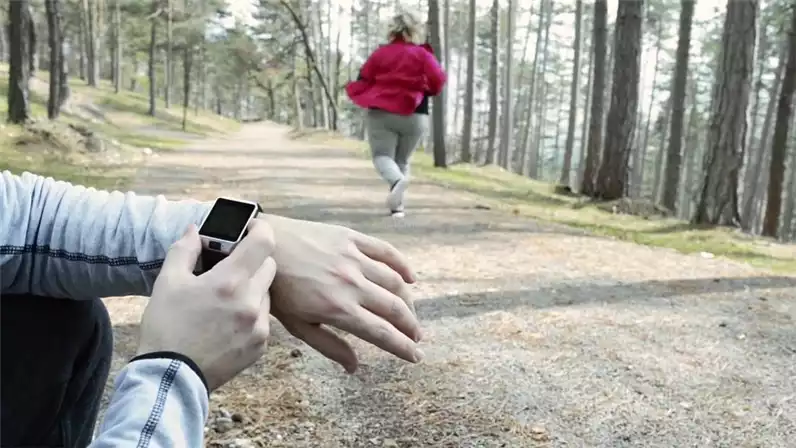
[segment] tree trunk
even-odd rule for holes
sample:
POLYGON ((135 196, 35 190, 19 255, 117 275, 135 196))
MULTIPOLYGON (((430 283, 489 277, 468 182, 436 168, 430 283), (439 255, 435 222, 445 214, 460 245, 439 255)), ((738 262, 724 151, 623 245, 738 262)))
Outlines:
POLYGON ((713 104, 704 160, 704 181, 696 213, 692 221, 696 224, 735 225, 739 224, 738 199, 738 174, 743 162, 744 140, 746 128, 746 109, 748 104, 753 62, 757 0, 728 0, 723 37, 723 44, 713 94, 713 104))
POLYGON ((676 209, 680 219, 686 219, 691 216, 691 209, 693 194, 692 187, 696 170, 696 166, 699 141, 698 133, 696 127, 698 115, 696 98, 697 94, 696 82, 692 79, 691 82, 691 107, 689 112, 688 125, 686 130, 685 145, 683 149, 685 157, 685 165, 683 168, 683 181, 679 191, 680 196, 679 201, 679 205, 676 209))
POLYGON ((193 64, 193 57, 192 46, 187 43, 184 50, 183 65, 183 106, 182 129, 184 132, 187 128, 187 112, 189 108, 189 104, 191 88, 191 72, 193 64))
POLYGON ((63 51, 60 17, 61 14, 59 0, 45 0, 45 6, 48 26, 49 54, 49 94, 47 106, 48 114, 48 119, 56 119, 60 112, 61 100, 62 96, 60 91, 61 85, 61 70, 63 67, 63 60, 62 49, 63 51))
MULTIPOLYGON (((588 134, 588 125, 590 121, 590 102, 592 95, 592 88, 594 51, 589 51, 589 55, 587 65, 587 74, 586 93, 584 97, 583 114, 583 119, 581 125, 581 130, 579 146, 579 153, 576 185, 576 189, 580 192, 580 187, 582 183, 585 166, 585 161, 587 148, 588 134)), ((584 34, 584 42, 588 37, 588 32, 584 34)), ((584 48, 588 48, 585 44, 584 48)))
POLYGON ((98 57, 96 45, 97 41, 96 17, 95 4, 97 0, 83 0, 83 6, 85 10, 84 16, 86 25, 85 31, 87 74, 87 84, 93 87, 97 87, 98 83, 98 74, 99 74, 97 57, 98 57))
POLYGON ((788 196, 783 207, 782 226, 780 230, 780 238, 786 240, 791 240, 793 235, 793 228, 796 206, 796 148, 793 148, 790 160, 790 176, 786 191, 788 192, 788 196))
MULTIPOLYGON (((536 33, 534 55, 534 61, 531 67, 531 74, 529 84, 529 91, 525 113, 526 119, 522 139, 520 145, 520 158, 518 174, 526 175, 530 172, 531 168, 535 169, 537 162, 534 158, 536 154, 530 154, 530 137, 534 122, 533 112, 536 99, 536 91, 539 61, 542 56, 542 49, 545 25, 549 20, 550 14, 545 11, 552 8, 552 0, 550 0, 550 4, 546 6, 547 0, 541 0, 539 11, 539 20, 536 33)), ((536 117, 537 122, 541 117, 536 117)))
POLYGON ((666 159, 662 205, 670 210, 675 210, 680 180, 681 162, 682 137, 685 108, 686 87, 690 46, 690 38, 692 21, 694 10, 695 0, 681 0, 681 9, 675 71, 671 101, 672 107, 669 140, 666 159))
POLYGON ((578 110, 577 106, 579 86, 580 63, 581 37, 582 13, 582 0, 576 0, 575 11, 575 30, 574 45, 573 68, 570 89, 569 117, 565 145, 565 150, 561 175, 559 180, 559 184, 569 187, 570 183, 570 175, 574 143, 575 128, 578 110))
POLYGON ((155 116, 156 110, 156 72, 155 68, 156 60, 157 30, 157 24, 158 0, 152 0, 152 12, 150 32, 148 70, 149 88, 149 105, 148 114, 151 116, 155 116))
POLYGON ((121 34, 122 30, 121 25, 121 0, 115 0, 114 21, 114 65, 113 69, 114 77, 114 89, 115 93, 119 93, 122 88, 122 63, 123 57, 122 42, 122 38, 121 34))
POLYGON ((28 58, 29 68, 29 77, 36 77, 37 63, 37 53, 36 49, 38 44, 36 25, 33 16, 32 10, 28 10, 28 14, 30 25, 27 29, 29 34, 29 43, 28 50, 29 54, 28 58))
POLYGON ((28 120, 30 112, 29 96, 30 60, 33 48, 30 39, 31 35, 30 30, 33 25, 30 8, 29 0, 16 0, 9 3, 8 12, 9 23, 8 28, 10 55, 8 98, 8 119, 9 123, 21 124, 28 120))
MULTIPOLYGON (((280 3, 287 9, 299 31, 303 45, 306 59, 308 63, 309 70, 315 73, 317 77, 326 98, 330 104, 332 116, 331 119, 331 130, 337 130, 338 112, 329 87, 317 63, 312 47, 310 38, 307 32, 306 26, 303 22, 298 14, 291 6, 287 0, 280 0, 280 3)), ((312 76, 309 72, 307 76, 312 76)))
POLYGON ((749 158, 749 165, 746 169, 741 217, 742 221, 742 228, 750 232, 756 227, 754 223, 757 219, 755 212, 756 204, 761 201, 761 186, 767 185, 761 182, 764 162, 769 156, 769 138, 775 113, 777 101, 781 87, 783 75, 787 64, 788 50, 787 42, 783 41, 779 53, 779 60, 774 79, 768 92, 769 100, 763 122, 761 137, 756 149, 749 158))
POLYGON ((658 150, 656 156, 653 169, 654 171, 652 201, 656 203, 660 202, 660 194, 662 183, 666 150, 665 150, 669 128, 671 113, 671 103, 672 99, 670 95, 665 102, 661 112, 663 115, 659 133, 658 150))
POLYGON ((657 79, 659 71, 660 54, 662 47, 661 37, 662 31, 662 21, 659 20, 656 32, 656 47, 652 80, 652 90, 646 115, 646 119, 643 137, 639 142, 637 148, 633 151, 631 193, 631 197, 636 198, 640 197, 643 189, 644 173, 646 162, 649 143, 650 126, 651 122, 653 104, 656 98, 657 84, 657 79))
POLYGON ((514 0, 507 0, 506 43, 504 79, 504 87, 505 97, 503 103, 503 121, 502 134, 500 139, 499 164, 504 168, 508 169, 511 158, 510 152, 513 145, 513 103, 512 99, 513 85, 513 54, 515 9, 514 0))
POLYGON ((298 72, 298 60, 297 51, 294 47, 292 59, 293 61, 292 86, 292 93, 294 106, 295 124, 296 129, 300 131, 303 129, 303 114, 298 72))
POLYGON ((491 29, 490 32, 490 50, 489 73, 489 107, 488 126, 487 147, 485 161, 486 164, 494 164, 496 153, 495 143, 497 131, 498 95, 498 56, 499 50, 498 46, 499 36, 499 11, 500 7, 499 0, 493 0, 490 12, 491 29))
MULTIPOLYGON (((445 127, 445 101, 446 93, 444 88, 438 95, 433 98, 432 112, 433 130, 433 152, 434 166, 440 168, 447 168, 446 156, 445 127)), ((438 0, 429 0, 428 17, 428 22, 430 34, 430 43, 436 55, 443 54, 440 35, 440 14, 438 0)))
POLYGON ((172 74, 173 58, 172 44, 173 34, 173 24, 172 20, 173 6, 173 0, 166 0, 166 46, 165 53, 164 76, 164 106, 167 110, 171 105, 171 95, 172 85, 174 82, 172 74))
POLYGON ((629 162, 636 121, 636 112, 638 105, 638 89, 640 69, 641 31, 643 0, 623 0, 618 3, 614 47, 614 68, 611 104, 608 114, 603 156, 592 197, 608 200, 620 199, 627 193, 629 162))
MULTIPOLYGON (((523 158, 526 152, 522 146, 523 136, 530 124, 529 110, 524 105, 530 101, 530 94, 515 94, 514 104, 513 125, 515 144, 515 148, 512 152, 512 158, 510 161, 511 168, 515 173, 522 174, 524 169, 523 166, 523 158), (515 143, 519 140, 519 146, 515 143)), ((526 85, 525 72, 528 67, 528 63, 525 57, 529 47, 533 29, 530 20, 526 27, 526 31, 521 52, 522 57, 516 81, 520 86, 526 85)), ((527 11, 532 18, 533 12, 533 4, 527 11)))
POLYGON ((782 90, 779 97, 777 114, 771 148, 771 161, 767 197, 767 204, 762 231, 763 236, 776 237, 778 233, 785 173, 785 162, 787 151, 787 140, 791 115, 792 98, 796 87, 796 5, 792 5, 792 16, 790 28, 788 35, 788 59, 782 83, 782 90))
POLYGON ((471 162, 471 143, 473 136, 472 128, 474 100, 476 53, 476 28, 477 24, 476 9, 476 0, 469 0, 468 13, 468 32, 467 36, 468 42, 467 71, 466 86, 464 109, 464 120, 462 140, 461 161, 465 163, 471 162))
MULTIPOLYGON (((545 121, 546 117, 545 113, 547 104, 547 84, 545 76, 547 70, 549 59, 548 50, 550 39, 550 29, 552 24, 554 8, 553 0, 549 0, 546 9, 546 17, 544 29, 544 33, 542 39, 541 52, 537 54, 541 61, 541 66, 536 66, 534 81, 537 85, 533 98, 529 100, 528 107, 529 107, 528 116, 531 117, 533 113, 532 106, 536 104, 536 116, 532 147, 529 148, 529 162, 525 172, 532 178, 538 178, 541 166, 540 159, 540 155, 542 139, 542 131, 546 125, 545 121)), ((529 120, 529 125, 533 121, 529 120)))
POLYGON ((78 21, 78 69, 79 71, 78 76, 83 81, 87 81, 86 71, 87 73, 87 59, 86 54, 87 50, 86 45, 86 25, 82 8, 78 14, 79 16, 78 21))
POLYGON ((600 160, 602 139, 605 78, 607 19, 607 0, 594 0, 594 18, 592 35, 594 58, 592 93, 587 152, 581 190, 582 194, 590 196, 595 195, 595 176, 600 160))

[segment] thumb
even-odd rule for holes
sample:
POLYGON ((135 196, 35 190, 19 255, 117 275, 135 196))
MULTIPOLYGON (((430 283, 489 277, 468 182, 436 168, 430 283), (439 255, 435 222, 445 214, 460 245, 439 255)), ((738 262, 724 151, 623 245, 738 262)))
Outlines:
POLYGON ((176 241, 169 249, 162 266, 161 271, 175 274, 192 273, 195 267, 201 251, 201 243, 196 226, 192 223, 186 231, 180 240, 176 241))

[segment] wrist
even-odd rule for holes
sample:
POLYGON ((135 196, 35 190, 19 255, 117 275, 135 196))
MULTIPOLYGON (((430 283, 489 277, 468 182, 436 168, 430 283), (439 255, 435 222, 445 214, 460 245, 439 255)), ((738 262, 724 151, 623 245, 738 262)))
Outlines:
POLYGON ((170 351, 151 351, 143 353, 139 352, 136 356, 129 360, 129 364, 138 361, 152 359, 167 359, 180 361, 193 371, 198 376, 205 388, 209 396, 210 391, 207 380, 199 365, 189 357, 181 353, 170 351))

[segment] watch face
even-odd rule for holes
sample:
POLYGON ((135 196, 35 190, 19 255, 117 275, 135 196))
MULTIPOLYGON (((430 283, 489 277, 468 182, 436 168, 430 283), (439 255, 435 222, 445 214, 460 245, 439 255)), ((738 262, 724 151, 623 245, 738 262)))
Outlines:
POLYGON ((223 198, 218 198, 199 230, 199 234, 203 236, 227 241, 236 242, 245 231, 249 221, 256 210, 256 205, 249 203, 235 201, 223 198))

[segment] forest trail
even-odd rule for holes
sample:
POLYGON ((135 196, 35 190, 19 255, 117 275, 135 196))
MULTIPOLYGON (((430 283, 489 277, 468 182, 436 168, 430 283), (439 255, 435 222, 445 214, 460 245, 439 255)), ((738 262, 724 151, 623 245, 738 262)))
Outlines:
MULTIPOLYGON (((590 236, 579 231, 478 208, 475 196, 416 181, 409 190, 407 217, 399 221, 386 216, 383 202, 386 191, 366 159, 349 151, 289 140, 286 127, 263 123, 246 125, 232 138, 195 142, 190 149, 158 153, 141 171, 135 191, 207 199, 224 194, 255 199, 278 214, 347 225, 390 241, 408 256, 420 278, 414 289, 425 338, 421 345, 427 358, 419 365, 409 365, 357 341, 364 365, 356 375, 348 375, 275 325, 268 357, 212 396, 212 411, 207 430, 208 446, 363 447, 731 447, 787 447, 796 437, 796 277, 783 277, 723 259, 711 259, 590 236)), ((132 355, 144 298, 107 299, 115 325, 117 355, 114 372, 132 355)))

